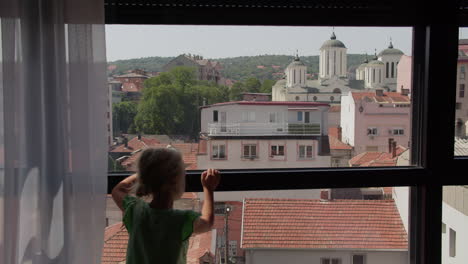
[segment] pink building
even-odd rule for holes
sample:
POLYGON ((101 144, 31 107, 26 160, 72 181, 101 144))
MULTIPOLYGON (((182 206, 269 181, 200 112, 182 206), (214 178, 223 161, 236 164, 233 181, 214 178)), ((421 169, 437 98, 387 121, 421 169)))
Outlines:
POLYGON ((468 50, 468 40, 460 40, 459 45, 459 52, 457 64, 457 82, 456 91, 457 89, 456 98, 456 112, 455 135, 458 137, 466 137, 468 134, 467 126, 468 124, 468 97, 465 93, 466 88, 468 84, 468 77, 465 75, 468 70, 468 58, 467 54, 468 50))
POLYGON ((412 80, 412 58, 411 56, 403 55, 400 59, 400 60, 397 67, 397 91, 398 93, 402 93, 411 94, 412 80))
POLYGON ((342 141, 347 144, 353 147, 353 157, 364 152, 387 152, 389 139, 393 139, 397 144, 406 147, 410 147, 410 142, 411 102, 409 97, 400 93, 394 92, 383 92, 383 90, 377 90, 374 92, 350 92, 346 95, 342 95, 341 116, 342 141))

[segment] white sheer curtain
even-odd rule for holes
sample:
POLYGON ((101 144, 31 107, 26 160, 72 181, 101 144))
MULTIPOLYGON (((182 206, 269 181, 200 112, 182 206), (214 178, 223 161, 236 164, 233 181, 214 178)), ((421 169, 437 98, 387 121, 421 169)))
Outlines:
POLYGON ((106 158, 107 138, 107 111, 104 18, 104 5, 102 0, 0 0, 0 263, 8 264, 25 263, 41 264, 46 263, 89 264, 100 263, 105 223, 105 199, 107 184, 107 162, 106 158))

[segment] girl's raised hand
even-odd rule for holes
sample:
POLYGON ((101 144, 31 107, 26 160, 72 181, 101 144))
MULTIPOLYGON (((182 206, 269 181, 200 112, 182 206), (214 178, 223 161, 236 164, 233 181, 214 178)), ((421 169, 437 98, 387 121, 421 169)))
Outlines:
POLYGON ((202 186, 210 191, 214 191, 218 185, 220 181, 220 174, 218 170, 212 169, 210 168, 202 173, 201 176, 201 182, 202 186))

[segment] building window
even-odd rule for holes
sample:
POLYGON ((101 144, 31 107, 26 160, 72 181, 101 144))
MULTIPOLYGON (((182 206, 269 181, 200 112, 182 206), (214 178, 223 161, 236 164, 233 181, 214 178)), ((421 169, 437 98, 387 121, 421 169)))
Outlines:
POLYGON ((394 72, 395 74, 394 66, 394 62, 392 62, 391 65, 391 78, 394 78, 394 72))
POLYGON ((250 111, 248 112, 242 112, 242 120, 245 122, 255 122, 255 112, 250 111))
POLYGON ((378 129, 374 127, 369 127, 367 130, 367 135, 377 135, 378 133, 378 129))
POLYGON ((218 122, 218 112, 219 111, 215 110, 213 112, 213 122, 218 122))
POLYGON ((449 231, 449 256, 451 257, 455 257, 456 255, 456 231, 450 228, 449 231))
POLYGON ((271 156, 284 156, 284 145, 272 145, 271 148, 271 156))
POLYGON ((456 105, 456 110, 458 110, 462 109, 462 103, 457 102, 456 105))
POLYGON ((281 113, 277 112, 271 112, 273 113, 269 113, 269 122, 272 123, 279 123, 281 118, 281 113))
POLYGON ((459 92, 459 96, 460 98, 464 98, 465 88, 465 84, 460 84, 459 92))
POLYGON ((253 144, 246 144, 248 145, 243 145, 243 158, 254 159, 252 158, 257 158, 257 145, 253 144))
POLYGON ((212 145, 212 159, 226 159, 226 154, 225 149, 226 151, 226 146, 223 144, 214 144, 216 145, 212 145))
POLYGON ((404 135, 404 129, 396 128, 395 128, 391 130, 391 134, 394 135, 404 135))
POLYGON ((461 66, 460 71, 460 79, 465 79, 465 66, 461 66))
POLYGON ((389 78, 389 64, 387 61, 386 66, 386 78, 389 78))
POLYGON ((297 112, 297 121, 302 121, 303 119, 303 112, 297 112))
POLYGON ((352 264, 365 264, 365 256, 363 255, 353 255, 352 260, 352 264))
POLYGON ((442 223, 442 233, 445 234, 446 232, 446 224, 444 223, 442 223))
POLYGON ((321 260, 321 264, 341 264, 341 259, 339 258, 322 258, 321 260))
POLYGON ((311 145, 299 145, 299 159, 312 159, 313 157, 313 146, 311 145))
POLYGON ((377 152, 378 150, 378 146, 366 146, 366 151, 369 152, 377 152))

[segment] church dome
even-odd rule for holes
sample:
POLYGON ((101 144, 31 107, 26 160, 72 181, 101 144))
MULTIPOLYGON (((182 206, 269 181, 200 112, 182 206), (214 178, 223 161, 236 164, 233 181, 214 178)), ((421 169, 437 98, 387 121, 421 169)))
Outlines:
POLYGON ((388 55, 402 55, 404 54, 401 50, 393 48, 392 42, 390 42, 390 44, 388 48, 380 52, 378 56, 381 57, 379 56, 388 55))
POLYGON ((336 37, 334 33, 332 33, 330 40, 325 41, 321 47, 320 49, 331 48, 331 47, 346 48, 346 47, 343 42, 340 41, 336 39, 336 37))
POLYGON ((383 65, 385 64, 381 61, 377 60, 374 60, 370 62, 369 61, 368 66, 383 65))
POLYGON ((299 58, 297 54, 296 56, 293 61, 293 62, 290 63, 287 67, 287 68, 295 66, 306 66, 299 58))
POLYGON ((358 69, 362 69, 366 67, 367 65, 368 67, 369 60, 368 62, 367 55, 366 53, 366 58, 364 62, 360 65, 359 64, 358 69))

